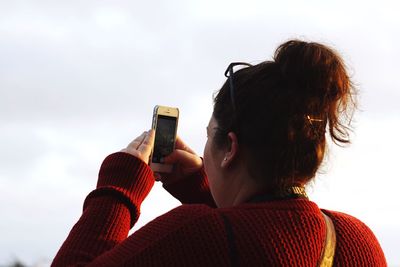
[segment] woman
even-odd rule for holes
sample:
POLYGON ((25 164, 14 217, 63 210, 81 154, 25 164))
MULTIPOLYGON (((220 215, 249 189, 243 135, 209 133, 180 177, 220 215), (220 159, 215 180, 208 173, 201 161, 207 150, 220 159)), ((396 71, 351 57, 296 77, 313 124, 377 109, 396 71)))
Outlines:
POLYGON ((350 215, 328 210, 321 211, 316 204, 308 200, 304 187, 315 175, 323 159, 328 135, 338 144, 349 144, 347 124, 344 119, 349 119, 354 105, 354 90, 341 58, 332 49, 320 44, 291 40, 279 46, 275 53, 273 61, 267 61, 254 66, 244 63, 232 63, 226 71, 227 81, 216 95, 212 117, 207 128, 208 139, 204 151, 204 161, 178 138, 175 151, 163 160, 175 165, 174 172, 168 175, 154 175, 147 164, 154 139, 154 131, 145 132, 120 152, 108 156, 101 166, 97 187, 85 200, 83 214, 68 236, 53 262, 53 266, 77 265, 110 266, 131 265, 142 266, 315 266, 332 263, 336 266, 386 266, 384 254, 375 236, 365 224, 350 215), (138 219, 141 203, 154 185, 154 176, 161 180, 165 189, 184 204, 157 218, 127 238, 128 232, 138 219))

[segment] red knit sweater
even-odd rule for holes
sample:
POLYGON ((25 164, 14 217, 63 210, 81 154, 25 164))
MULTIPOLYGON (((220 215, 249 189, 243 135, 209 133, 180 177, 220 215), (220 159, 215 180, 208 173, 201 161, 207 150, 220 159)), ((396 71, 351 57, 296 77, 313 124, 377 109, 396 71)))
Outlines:
MULTIPOLYGON (((97 188, 89 194, 85 201, 82 216, 73 228, 53 261, 52 266, 79 266, 83 265, 98 266, 287 266, 316 266, 323 246, 325 234, 325 225, 318 206, 314 203, 305 199, 297 199, 256 203, 247 203, 229 208, 216 208, 210 194, 205 174, 200 172, 182 182, 165 188, 184 204, 157 218, 128 237, 129 230, 135 223, 139 216, 140 205, 154 184, 153 174, 148 165, 128 154, 119 152, 108 156, 103 163, 100 170, 97 188)), ((342 213, 324 210, 333 221, 337 236, 337 244, 334 262, 334 266, 386 266, 384 254, 375 236, 365 224, 352 216, 342 213)))

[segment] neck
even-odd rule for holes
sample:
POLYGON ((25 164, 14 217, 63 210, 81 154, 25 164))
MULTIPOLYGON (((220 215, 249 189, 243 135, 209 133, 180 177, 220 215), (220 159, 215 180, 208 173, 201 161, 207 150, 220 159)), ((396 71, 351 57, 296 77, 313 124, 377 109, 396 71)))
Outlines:
POLYGON ((217 203, 218 207, 229 207, 238 205, 246 202, 253 197, 260 194, 265 191, 265 186, 261 185, 254 179, 245 171, 240 171, 240 170, 233 173, 226 175, 224 187, 226 193, 223 199, 217 203))
POLYGON ((242 204, 243 203, 255 200, 256 203, 258 198, 262 201, 283 199, 300 198, 309 199, 305 191, 304 185, 291 186, 279 191, 272 190, 261 181, 249 175, 245 168, 239 168, 224 175, 222 188, 225 193, 221 199, 216 200, 217 206, 221 208, 226 207, 230 207, 242 204))

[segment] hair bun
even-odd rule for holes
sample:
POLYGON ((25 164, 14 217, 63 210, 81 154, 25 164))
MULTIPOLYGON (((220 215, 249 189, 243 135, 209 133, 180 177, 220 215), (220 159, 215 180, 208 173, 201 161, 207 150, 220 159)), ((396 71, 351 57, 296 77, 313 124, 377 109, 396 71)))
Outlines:
POLYGON ((310 43, 298 40, 291 40, 277 47, 274 57, 275 63, 279 65, 281 72, 290 92, 291 97, 293 97, 296 106, 297 112, 307 116, 307 115, 326 120, 329 124, 330 132, 333 140, 344 143, 349 142, 348 137, 348 127, 340 122, 338 118, 343 112, 347 114, 347 104, 352 103, 352 94, 353 88, 342 59, 334 50, 324 45, 317 43, 310 43))

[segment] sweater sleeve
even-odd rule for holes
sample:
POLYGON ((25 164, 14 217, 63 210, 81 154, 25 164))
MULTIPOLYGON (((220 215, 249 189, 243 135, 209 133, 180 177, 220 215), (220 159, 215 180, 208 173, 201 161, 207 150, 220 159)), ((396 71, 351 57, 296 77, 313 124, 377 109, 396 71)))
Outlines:
POLYGON ((173 196, 177 199, 183 204, 205 204, 211 207, 216 207, 215 202, 211 194, 209 186, 207 177, 203 167, 201 170, 182 180, 172 184, 164 184, 163 187, 173 196))
POLYGON ((140 212, 140 205, 150 191, 154 183, 153 173, 146 163, 127 153, 119 152, 106 157, 100 169, 99 177, 96 189, 89 194, 84 203, 83 213, 78 221, 72 229, 53 261, 52 266, 85 265, 100 255, 109 250, 121 242, 126 239, 130 228, 135 224, 138 219, 140 212))
POLYGON ((150 222, 135 232, 121 243, 94 260, 88 266, 189 266, 194 267, 199 266, 229 266, 228 247, 225 235, 223 222, 217 210, 204 205, 182 205, 159 217, 150 222))

